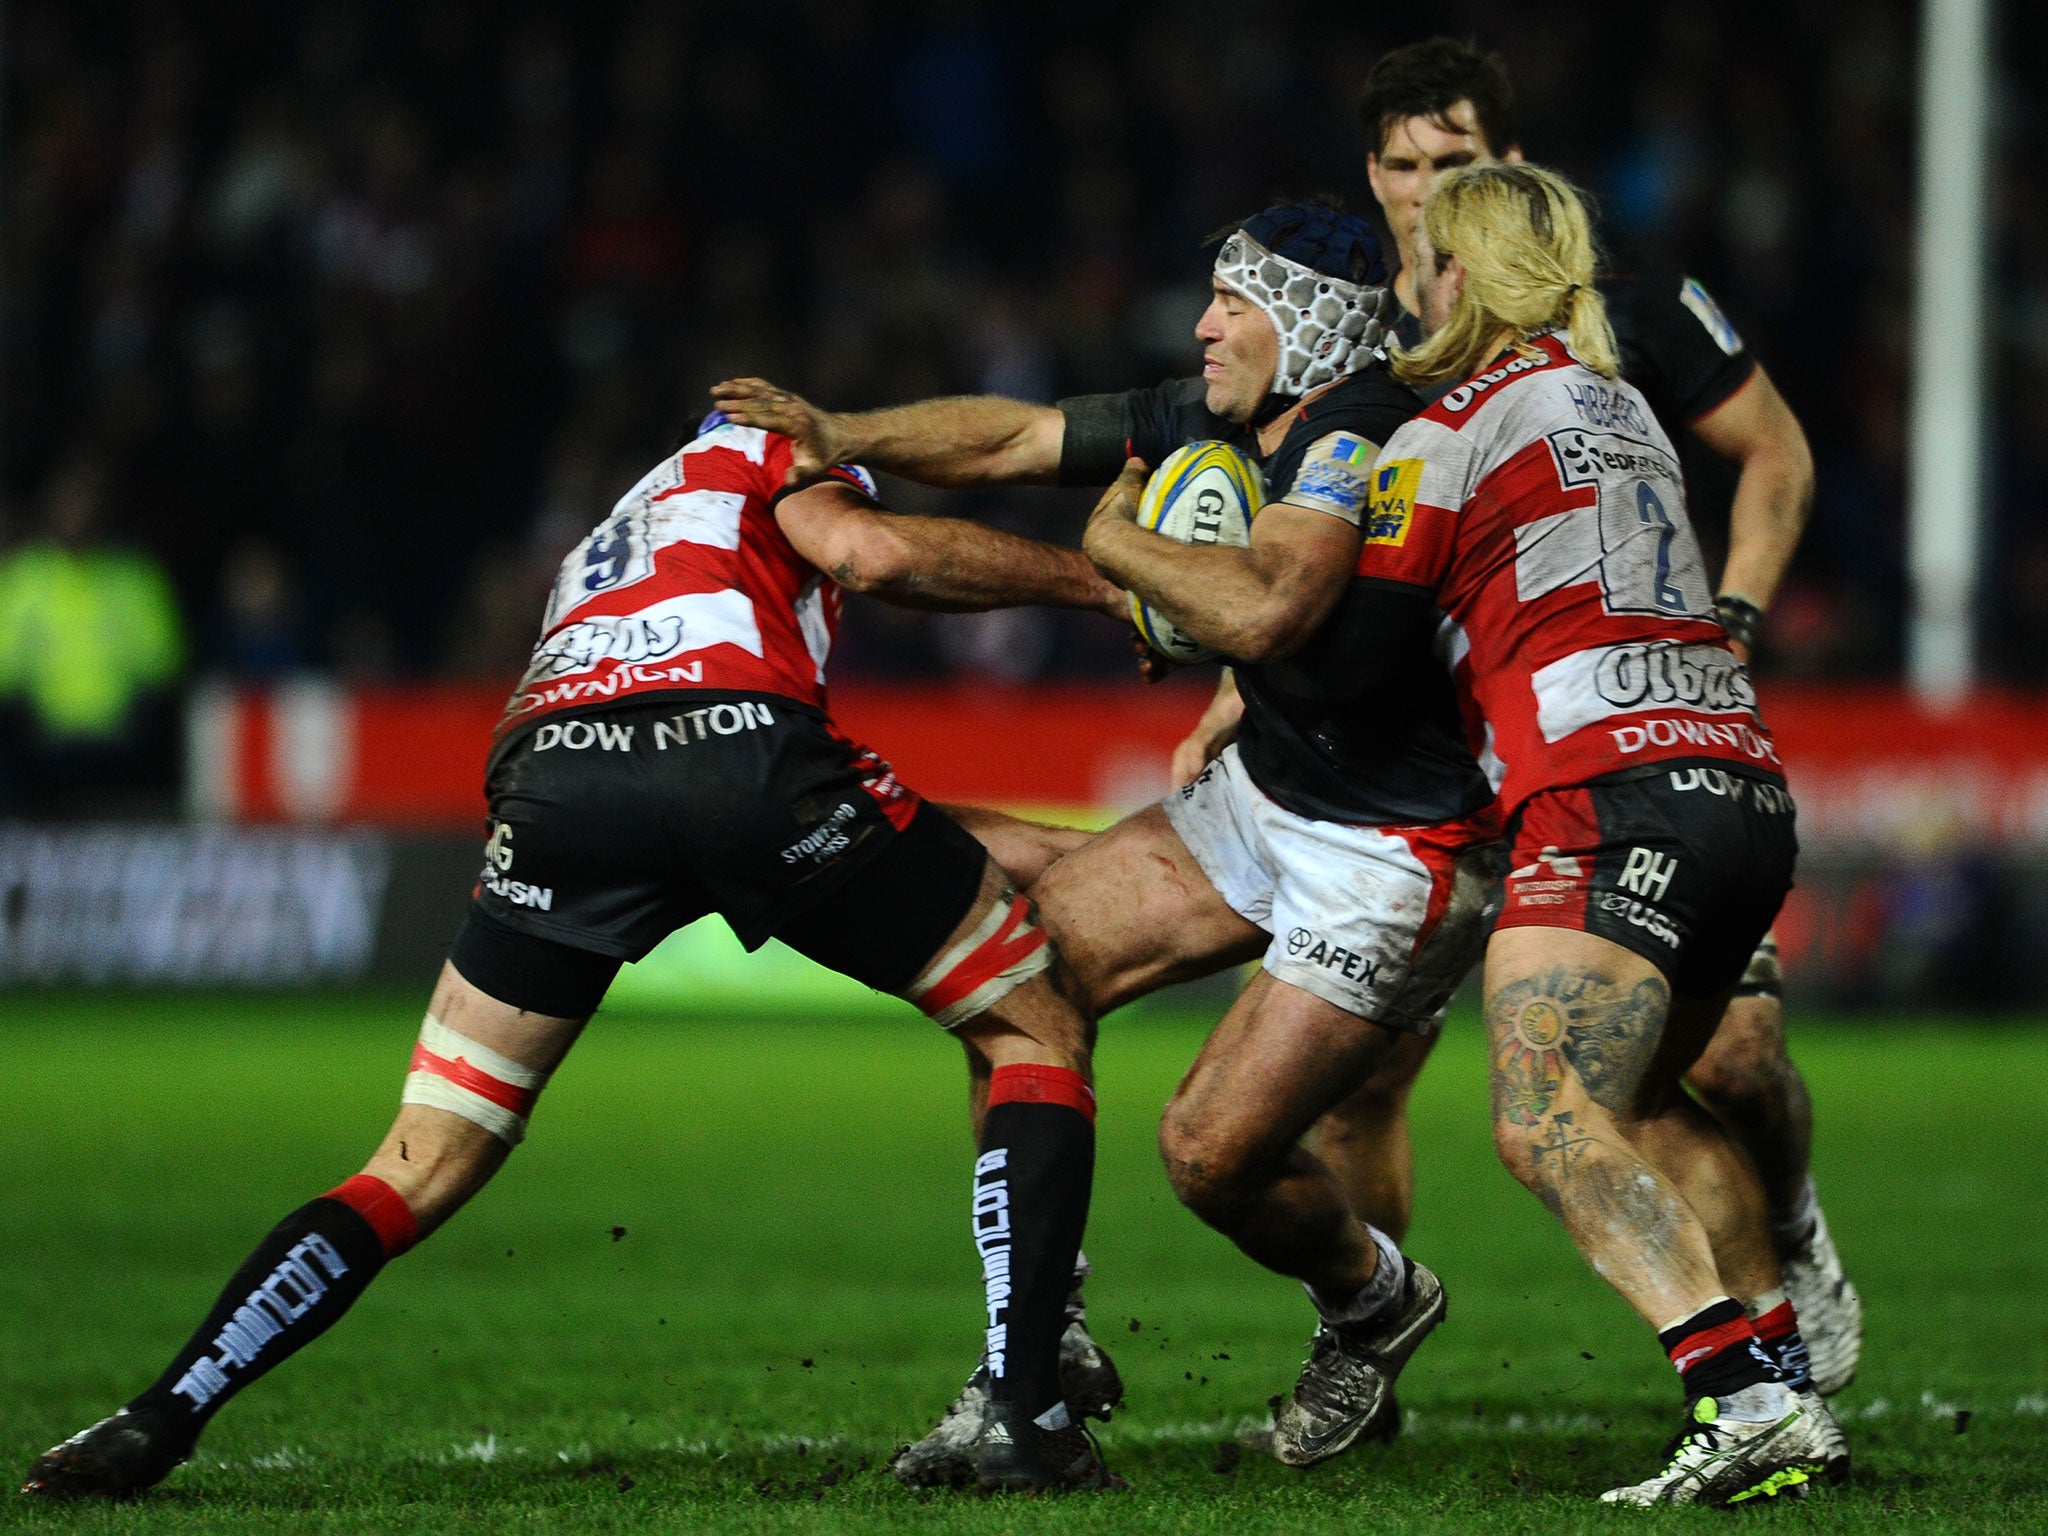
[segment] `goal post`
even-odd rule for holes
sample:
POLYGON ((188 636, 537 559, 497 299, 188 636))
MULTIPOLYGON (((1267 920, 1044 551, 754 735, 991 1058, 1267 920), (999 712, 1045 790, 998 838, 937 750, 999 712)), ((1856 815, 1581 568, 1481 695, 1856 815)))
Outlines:
POLYGON ((1987 381, 1986 306, 1991 263, 1987 198, 1991 69, 1989 0, 1923 0, 1918 116, 1920 137, 1915 286, 1907 460, 1910 611, 1908 678, 1915 695, 1932 704, 1953 703, 1969 689, 1977 673, 1976 624, 1982 585, 1989 438, 1984 417, 1987 381))

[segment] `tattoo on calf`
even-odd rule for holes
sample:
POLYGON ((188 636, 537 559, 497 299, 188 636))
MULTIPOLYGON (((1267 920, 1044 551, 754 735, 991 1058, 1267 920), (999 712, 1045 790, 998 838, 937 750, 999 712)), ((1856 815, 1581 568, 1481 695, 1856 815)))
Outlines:
POLYGON ((1536 1142, 1533 1147, 1534 1158, 1539 1171, 1548 1174, 1562 1172, 1576 1162, 1593 1142, 1594 1138, 1576 1128, 1572 1111, 1560 1111, 1552 1119, 1546 1139, 1536 1142))
MULTIPOLYGON (((1593 1101, 1612 1112, 1621 1110, 1637 1089, 1660 1042, 1671 997, 1660 977, 1645 978, 1623 995, 1613 980, 1596 972, 1557 967, 1500 988, 1489 1005, 1494 1113, 1512 1124, 1535 1128, 1550 1109, 1562 1085, 1565 1064, 1576 1072, 1593 1101)), ((1559 1151, 1557 1161, 1567 1163, 1573 1159, 1559 1151)))

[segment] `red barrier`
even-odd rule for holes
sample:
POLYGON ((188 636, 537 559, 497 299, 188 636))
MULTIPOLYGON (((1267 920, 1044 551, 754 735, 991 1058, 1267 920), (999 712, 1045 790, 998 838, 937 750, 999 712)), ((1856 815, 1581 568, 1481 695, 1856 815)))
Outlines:
MULTIPOLYGON (((461 687, 347 689, 310 682, 273 690, 201 689, 191 705, 189 800, 196 814, 244 821, 341 820, 411 828, 475 829, 483 816, 482 768, 504 691, 461 687)), ((1799 803, 1802 839, 1809 845, 1878 847, 1913 853, 1961 842, 2048 849, 2048 697, 1985 693, 1946 713, 1927 711, 1893 688, 1766 688, 1765 705, 1799 803)), ((1171 749, 1196 720, 1207 696, 1200 686, 1071 685, 1025 688, 868 685, 834 689, 834 709, 845 731, 888 757, 905 781, 932 798, 1010 805, 1134 807, 1164 792, 1171 749)))

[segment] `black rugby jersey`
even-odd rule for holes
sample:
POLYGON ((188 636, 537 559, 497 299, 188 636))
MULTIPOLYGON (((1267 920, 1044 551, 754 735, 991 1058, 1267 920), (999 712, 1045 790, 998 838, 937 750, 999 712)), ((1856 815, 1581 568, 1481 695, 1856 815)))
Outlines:
MULTIPOLYGON (((1433 648, 1439 617, 1429 599, 1387 584, 1354 578, 1332 615, 1298 653, 1275 663, 1232 665, 1246 708, 1237 739, 1242 763, 1262 792, 1291 812, 1312 818, 1364 825, 1429 825, 1473 814, 1490 802, 1493 793, 1467 745, 1449 672, 1433 648)), ((1220 439, 1260 462, 1270 501, 1286 498, 1311 447, 1334 432, 1358 436, 1377 449, 1421 407, 1416 394, 1378 366, 1347 377, 1294 411, 1288 431, 1272 455, 1260 454, 1254 433, 1207 411, 1203 381, 1187 378, 1120 394, 1077 397, 1059 402, 1066 422, 1059 478, 1063 484, 1105 485, 1132 454, 1155 466, 1185 443, 1220 439)))

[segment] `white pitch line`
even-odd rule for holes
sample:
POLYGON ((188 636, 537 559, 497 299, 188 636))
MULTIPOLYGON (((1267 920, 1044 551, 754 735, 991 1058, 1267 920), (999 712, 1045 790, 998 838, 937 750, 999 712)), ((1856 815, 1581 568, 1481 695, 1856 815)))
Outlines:
MULTIPOLYGON (((1506 1436, 1547 1436, 1596 1434, 1611 1427, 1611 1419, 1589 1413, 1509 1414, 1502 1418, 1433 1412, 1426 1416, 1410 1410, 1404 1414, 1402 1439, 1473 1439, 1506 1436)), ((838 1434, 814 1437, 782 1433, 735 1442, 683 1437, 645 1447, 625 1446, 606 1454, 674 1454, 708 1460, 725 1460, 737 1455, 785 1456, 801 1448, 811 1457, 869 1455, 878 1462, 888 1452, 838 1434)), ((1269 1417, 1244 1416, 1148 1425, 1125 1423, 1110 1430, 1112 1445, 1170 1445, 1244 1443, 1271 1432, 1269 1417)), ((1925 1389, 1917 1405, 1920 1418, 1938 1422, 1968 1410, 1976 1420, 2048 1416, 2048 1393, 2029 1393, 2016 1398, 2009 1407, 1972 1408, 1925 1389)), ((465 1462, 489 1465, 532 1458, 546 1453, 489 1434, 439 1451, 419 1453, 419 1461, 443 1467, 465 1462)), ((217 1470, 286 1473, 318 1469, 327 1459, 294 1444, 238 1460, 215 1460, 209 1464, 217 1470)), ((1879 1420, 1900 1410, 1890 1399, 1877 1398, 1863 1404, 1837 1407, 1836 1416, 1844 1423, 1879 1420)), ((555 1462, 572 1465, 589 1460, 597 1453, 587 1440, 550 1453, 555 1462)))

